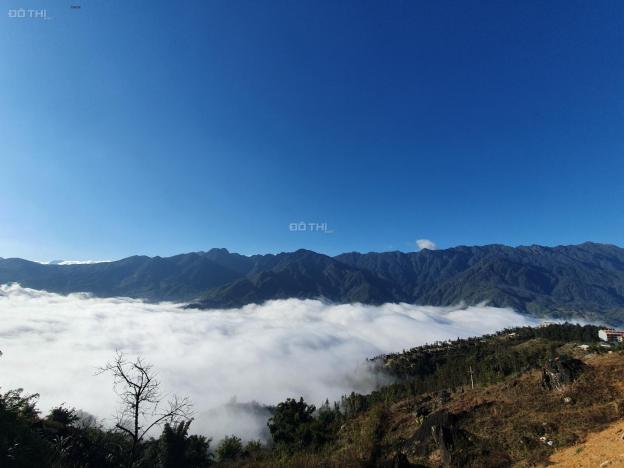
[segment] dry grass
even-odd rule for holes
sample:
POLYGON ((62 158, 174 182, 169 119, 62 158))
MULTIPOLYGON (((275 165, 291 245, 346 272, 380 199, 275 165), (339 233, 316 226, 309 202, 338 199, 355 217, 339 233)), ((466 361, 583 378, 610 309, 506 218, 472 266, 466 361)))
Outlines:
POLYGON ((600 432, 589 434, 585 441, 580 444, 557 451, 550 459, 550 464, 562 467, 577 468, 599 468, 619 466, 624 466, 624 422, 619 421, 600 432))
MULTIPOLYGON (((489 466, 500 462, 502 453, 518 466, 543 465, 556 449, 573 445, 584 439, 589 432, 598 431, 624 416, 624 356, 618 353, 599 356, 589 356, 585 361, 588 366, 581 377, 562 392, 554 392, 542 389, 540 385, 541 372, 535 371, 496 385, 455 392, 449 402, 437 405, 432 409, 443 409, 460 416, 459 427, 473 435, 485 450, 473 460, 474 466, 489 466)), ((387 446, 398 446, 417 430, 422 420, 412 412, 413 402, 405 399, 389 408, 386 441, 387 446)), ((411 458, 411 462, 437 466, 436 453, 431 453, 429 458, 411 458)))
POLYGON ((618 353, 587 359, 588 367, 580 379, 561 392, 544 391, 540 386, 540 372, 534 372, 501 384, 480 389, 454 399, 447 407, 453 412, 465 414, 461 424, 462 428, 486 441, 508 455, 515 464, 528 465, 543 463, 556 448, 573 445, 584 438, 589 432, 603 429, 624 414, 624 357, 618 353), (570 402, 566 404, 566 398, 571 398, 570 402))
MULTIPOLYGON (((416 410, 425 401, 429 411, 443 410, 458 416, 458 425, 475 444, 476 449, 465 453, 460 466, 545 466, 553 453, 566 447, 578 448, 591 432, 603 430, 624 416, 624 354, 612 354, 584 356, 587 367, 581 377, 562 392, 542 390, 540 383, 540 372, 536 371, 509 380, 500 384, 457 391, 445 402, 423 397, 402 400, 389 406, 379 405, 347 423, 341 430, 337 441, 320 453, 301 453, 254 462, 244 466, 273 467, 315 468, 392 466, 390 462, 397 452, 407 453, 411 462, 433 467, 441 466, 440 452, 434 448, 425 455, 416 456, 408 447, 423 421, 416 410)), ((582 450, 575 453, 576 460, 583 460, 582 450)), ((624 452, 624 443, 620 440, 624 452)))

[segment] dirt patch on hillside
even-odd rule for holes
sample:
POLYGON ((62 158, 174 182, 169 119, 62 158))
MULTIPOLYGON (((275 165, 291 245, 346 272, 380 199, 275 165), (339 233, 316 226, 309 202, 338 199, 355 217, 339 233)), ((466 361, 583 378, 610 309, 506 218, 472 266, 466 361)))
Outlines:
POLYGON ((589 434, 583 443, 563 449, 555 453, 550 459, 551 464, 562 467, 587 468, 603 468, 617 466, 624 466, 624 420, 610 426, 606 429, 600 432, 589 434))

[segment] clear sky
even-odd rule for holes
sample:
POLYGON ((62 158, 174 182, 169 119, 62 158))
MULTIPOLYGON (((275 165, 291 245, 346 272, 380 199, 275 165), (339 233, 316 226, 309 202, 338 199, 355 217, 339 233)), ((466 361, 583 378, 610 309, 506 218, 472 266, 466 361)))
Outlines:
POLYGON ((308 248, 331 254, 347 251, 415 250, 417 238, 431 239, 440 247, 491 243, 552 245, 594 241, 624 245, 624 1, 465 1, 227 0, 165 1, 77 0, 72 3, 62 0, 7 0, 0 14, 0 257, 18 256, 33 259, 112 259, 134 254, 164 255, 220 247, 248 254, 308 248), (290 231, 290 222, 326 223, 332 233, 290 231), (11 17, 18 8, 45 8, 48 19, 11 17))

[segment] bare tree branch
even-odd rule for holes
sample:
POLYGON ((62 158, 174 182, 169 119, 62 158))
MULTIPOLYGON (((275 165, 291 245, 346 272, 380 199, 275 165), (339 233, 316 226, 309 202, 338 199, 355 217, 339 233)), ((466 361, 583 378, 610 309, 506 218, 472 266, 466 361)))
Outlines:
POLYGON ((116 424, 115 427, 127 433, 131 436, 133 436, 133 434, 130 430, 119 424, 116 424))
POLYGON ((130 467, 136 458, 138 446, 151 429, 162 424, 189 420, 191 416, 191 404, 188 398, 179 399, 175 394, 168 402, 167 410, 158 411, 165 398, 161 392, 160 385, 152 365, 144 362, 141 357, 137 357, 133 362, 127 360, 122 352, 116 350, 115 359, 111 362, 107 363, 96 371, 96 375, 110 373, 113 377, 113 387, 120 400, 121 406, 116 418, 117 422, 115 427, 130 436, 132 441, 132 447, 129 460, 130 467))

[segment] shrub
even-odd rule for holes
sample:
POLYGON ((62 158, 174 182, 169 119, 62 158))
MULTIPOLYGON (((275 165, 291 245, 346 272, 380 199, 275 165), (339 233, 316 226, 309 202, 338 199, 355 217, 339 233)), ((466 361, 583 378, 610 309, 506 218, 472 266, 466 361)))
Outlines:
POLYGON ((239 437, 233 436, 226 436, 221 442, 217 448, 216 451, 219 461, 234 460, 238 459, 243 453, 243 448, 242 441, 239 437))

